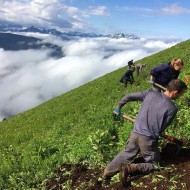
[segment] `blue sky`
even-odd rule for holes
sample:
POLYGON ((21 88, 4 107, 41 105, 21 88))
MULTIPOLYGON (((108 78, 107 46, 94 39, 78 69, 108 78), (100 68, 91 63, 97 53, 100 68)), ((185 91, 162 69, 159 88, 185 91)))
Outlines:
POLYGON ((44 27, 56 28, 63 31, 77 31, 101 33, 106 34, 110 33, 112 34, 118 32, 135 34, 141 37, 169 37, 189 39, 190 29, 188 25, 190 21, 190 4, 188 0, 116 0, 42 0, 0 0, 1 5, 0 10, 0 22, 6 22, 30 26, 31 25, 36 25, 44 27))

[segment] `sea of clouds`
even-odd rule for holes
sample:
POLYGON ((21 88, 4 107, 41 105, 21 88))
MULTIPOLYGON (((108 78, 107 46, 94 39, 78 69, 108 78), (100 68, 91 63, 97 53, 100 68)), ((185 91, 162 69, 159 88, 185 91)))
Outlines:
POLYGON ((50 57, 50 50, 47 49, 39 50, 5 51, 4 49, 0 49, 0 87, 1 91, 0 96, 0 120, 22 112, 32 108, 52 98, 62 94, 81 85, 93 80, 105 74, 113 71, 121 67, 126 66, 128 61, 132 59, 136 61, 143 58, 167 48, 168 48, 180 42, 175 40, 165 40, 147 39, 133 40, 121 38, 122 39, 98 38, 81 38, 76 40, 64 41, 51 35, 47 36, 37 36, 48 42, 61 46, 64 54, 64 57, 57 59, 50 57))

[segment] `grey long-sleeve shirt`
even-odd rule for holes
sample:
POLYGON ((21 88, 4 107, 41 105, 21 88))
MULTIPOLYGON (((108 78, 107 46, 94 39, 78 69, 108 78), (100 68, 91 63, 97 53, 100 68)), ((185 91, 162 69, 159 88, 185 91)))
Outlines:
POLYGON ((164 131, 173 120, 177 113, 178 109, 169 97, 162 93, 150 90, 134 93, 129 94, 121 99, 122 100, 118 103, 118 107, 121 109, 127 102, 134 101, 142 101, 142 105, 136 118, 133 130, 133 132, 156 139, 158 138, 160 134, 164 131))

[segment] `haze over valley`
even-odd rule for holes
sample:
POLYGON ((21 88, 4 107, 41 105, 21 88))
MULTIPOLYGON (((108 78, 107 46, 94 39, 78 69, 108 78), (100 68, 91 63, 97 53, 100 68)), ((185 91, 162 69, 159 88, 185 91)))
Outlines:
POLYGON ((79 36, 71 37, 66 40, 59 36, 46 33, 32 32, 29 31, 25 32, 12 32, 6 41, 5 36, 2 38, 5 33, 1 33, 1 37, 0 48, 0 87, 1 91, 0 98, 0 120, 22 112, 32 108, 52 98, 62 94, 81 85, 93 80, 105 74, 113 71, 121 67, 126 66, 128 61, 132 59, 136 61, 167 48, 168 48, 180 42, 180 39, 148 38, 131 38, 120 35, 114 37, 106 36, 97 37, 87 36, 83 37, 79 36))

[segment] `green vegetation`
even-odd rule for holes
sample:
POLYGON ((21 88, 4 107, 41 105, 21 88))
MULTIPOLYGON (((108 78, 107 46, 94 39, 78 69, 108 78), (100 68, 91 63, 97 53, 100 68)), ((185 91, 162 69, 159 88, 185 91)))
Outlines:
MULTIPOLYGON (((125 71, 126 67, 121 68, 58 97, 52 99, 30 110, 8 119, 0 123, 0 189, 43 189, 46 180, 52 175, 53 169, 58 167, 63 163, 75 163, 82 162, 87 164, 91 167, 104 167, 113 157, 117 153, 122 149, 133 125, 129 122, 113 122, 112 116, 112 112, 117 103, 126 93, 145 90, 151 88, 149 81, 149 72, 151 68, 161 63, 169 61, 174 58, 180 58, 184 61, 185 65, 180 76, 184 81, 186 77, 190 77, 190 54, 190 40, 188 40, 168 49, 138 61, 138 63, 147 63, 147 67, 143 71, 145 72, 137 78, 135 77, 136 83, 125 88, 119 81, 120 78, 125 71)), ((169 134, 178 138, 190 140, 190 125, 188 101, 190 98, 190 90, 188 90, 184 97, 176 102, 180 110, 177 117, 167 132, 169 134)), ((121 110, 134 118, 138 111, 140 103, 130 103, 121 110)))

